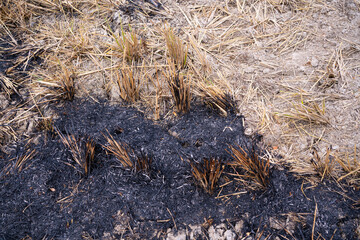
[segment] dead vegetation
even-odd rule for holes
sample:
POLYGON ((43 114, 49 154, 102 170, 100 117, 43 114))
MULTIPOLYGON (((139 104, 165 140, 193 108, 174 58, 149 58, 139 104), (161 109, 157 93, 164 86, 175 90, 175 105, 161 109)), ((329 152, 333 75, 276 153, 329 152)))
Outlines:
POLYGON ((111 154, 114 155, 121 165, 123 167, 129 169, 135 170, 135 172, 142 172, 148 174, 150 173, 151 169, 152 157, 149 156, 143 153, 142 153, 138 155, 135 154, 133 149, 125 143, 124 142, 116 141, 113 137, 109 132, 107 132, 109 136, 103 135, 107 141, 107 145, 102 146, 111 154))
POLYGON ((336 159, 339 164, 341 167, 344 173, 336 180, 340 182, 345 180, 349 182, 349 183, 357 188, 359 188, 360 180, 360 163, 358 159, 357 149, 355 145, 353 153, 349 154, 348 152, 341 154, 338 155, 336 159))
POLYGON ((183 41, 177 36, 175 35, 174 30, 170 27, 165 26, 163 30, 163 32, 166 44, 167 49, 167 53, 171 60, 167 62, 173 62, 171 63, 175 64, 177 70, 185 68, 187 65, 188 51, 188 47, 184 45, 183 41))
POLYGON ((138 35, 135 30, 130 28, 130 32, 125 32, 123 28, 123 26, 121 26, 121 32, 116 34, 112 32, 111 33, 112 37, 115 42, 110 48, 108 54, 115 55, 121 58, 129 64, 133 64, 133 61, 138 61, 141 57, 143 53, 146 49, 146 41, 145 39, 141 40, 138 39, 138 35))
POLYGON ((75 75, 74 70, 70 69, 66 66, 60 62, 59 72, 55 75, 50 76, 44 75, 37 75, 36 78, 31 85, 32 92, 37 99, 45 98, 47 102, 48 101, 52 101, 65 100, 72 101, 74 98, 76 90, 75 89, 75 75))
POLYGON ((61 141, 70 151, 72 155, 72 158, 75 164, 69 163, 65 163, 72 167, 83 176, 88 176, 92 168, 94 163, 95 151, 95 143, 93 139, 89 137, 77 137, 71 134, 67 134, 65 137, 60 131, 56 130, 60 137, 61 141))
POLYGON ((323 181, 325 177, 330 177, 333 173, 334 166, 335 164, 335 160, 330 154, 331 150, 329 149, 328 148, 326 154, 324 157, 320 157, 315 148, 313 151, 313 156, 315 157, 311 159, 311 163, 313 166, 315 170, 321 178, 321 181, 323 181))
POLYGON ((116 73, 116 82, 119 88, 120 94, 121 99, 122 99, 127 102, 132 103, 133 103, 140 99, 140 88, 143 81, 144 83, 147 79, 146 73, 144 73, 144 68, 138 68, 134 66, 129 66, 124 64, 122 68, 117 72, 116 73))
POLYGON ((125 143, 124 143, 117 141, 108 133, 109 137, 105 135, 104 136, 108 144, 109 145, 102 146, 110 153, 116 157, 116 158, 124 168, 134 168, 134 164, 132 160, 132 156, 133 152, 131 148, 125 143))
POLYGON ((172 97, 175 103, 175 105, 177 112, 181 113, 185 113, 189 111, 190 110, 191 98, 190 85, 191 87, 191 77, 188 75, 184 76, 178 69, 177 71, 175 67, 172 63, 169 68, 167 72, 165 73, 165 77, 168 83, 172 97))
POLYGON ((230 146, 230 149, 233 160, 230 164, 235 172, 235 174, 229 174, 235 176, 239 181, 243 183, 247 186, 253 189, 263 189, 263 190, 267 188, 269 184, 270 172, 270 163, 269 159, 265 160, 261 159, 253 148, 248 154, 239 146, 236 147, 230 146), (240 172, 243 171, 244 173, 240 172))
POLYGON ((196 91, 198 96, 202 99, 205 104, 211 108, 220 112, 222 115, 227 116, 227 112, 236 109, 236 107, 232 97, 227 93, 225 92, 219 87, 214 84, 206 83, 202 81, 199 81, 196 86, 198 90, 196 91))
POLYGON ((224 169, 224 167, 221 162, 222 161, 212 158, 208 159, 204 158, 202 162, 190 162, 191 170, 194 178, 199 186, 203 188, 207 193, 212 194, 213 194, 214 191, 218 181, 222 174, 224 169))
POLYGON ((1 170, 0 175, 0 180, 3 176, 4 177, 9 174, 12 174, 19 173, 24 169, 25 169, 30 166, 28 163, 28 161, 34 157, 37 153, 36 150, 33 150, 27 149, 26 152, 20 155, 13 159, 10 159, 8 164, 1 170))
POLYGON ((305 102, 301 101, 300 103, 292 103, 292 107, 288 112, 282 113, 281 112, 281 116, 297 121, 302 121, 317 124, 329 124, 329 120, 328 119, 325 115, 325 101, 323 101, 321 106, 315 102, 305 102))

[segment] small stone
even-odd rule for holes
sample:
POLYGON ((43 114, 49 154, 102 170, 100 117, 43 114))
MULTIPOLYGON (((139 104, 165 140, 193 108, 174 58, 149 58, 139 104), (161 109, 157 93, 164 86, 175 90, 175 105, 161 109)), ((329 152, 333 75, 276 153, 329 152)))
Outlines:
POLYGON ((225 239, 228 240, 235 240, 236 238, 236 234, 230 230, 226 230, 224 234, 225 239))
POLYGON ((187 234, 186 236, 186 231, 184 230, 180 230, 176 233, 172 232, 169 232, 166 239, 169 240, 186 240, 187 234))
POLYGON ((209 237, 212 240, 224 240, 226 239, 225 235, 226 229, 227 229, 225 224, 222 223, 215 227, 213 226, 210 227, 208 231, 209 237))
POLYGON ((244 222, 245 221, 242 220, 238 221, 235 225, 234 229, 237 234, 241 234, 241 233, 243 229, 244 222))
POLYGON ((270 73, 270 69, 269 68, 265 68, 264 70, 263 68, 263 73, 266 74, 270 73))
POLYGON ((310 62, 312 67, 317 67, 319 64, 319 62, 317 58, 313 57, 312 58, 310 62))
POLYGON ((201 237, 202 233, 201 226, 199 225, 189 225, 190 230, 190 234, 189 235, 190 239, 197 239, 201 237))
POLYGON ((101 239, 102 240, 113 240, 114 239, 111 234, 112 233, 106 232, 105 231, 101 239))
POLYGON ((250 128, 246 128, 244 132, 246 134, 244 135, 250 136, 252 133, 252 129, 250 128))

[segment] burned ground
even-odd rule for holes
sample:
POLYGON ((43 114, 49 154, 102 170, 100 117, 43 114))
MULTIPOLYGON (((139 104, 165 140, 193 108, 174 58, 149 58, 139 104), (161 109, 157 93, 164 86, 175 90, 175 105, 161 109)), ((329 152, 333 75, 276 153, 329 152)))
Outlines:
MULTIPOLYGON (((242 185, 235 181, 226 186, 216 189, 214 195, 210 195, 196 185, 190 170, 189 159, 200 161, 205 157, 221 158, 226 164, 232 160, 227 150, 229 145, 237 144, 248 148, 254 143, 244 135, 243 117, 233 114, 225 118, 213 113, 206 108, 196 107, 189 113, 170 121, 155 123, 144 118, 143 114, 132 108, 117 106, 112 106, 105 102, 100 104, 76 101, 58 109, 60 117, 55 123, 55 127, 64 134, 72 133, 77 136, 89 136, 96 141, 95 160, 90 173, 87 177, 81 175, 66 163, 72 163, 71 155, 55 134, 41 134, 36 145, 22 145, 8 157, 1 161, 1 169, 13 157, 20 156, 27 148, 35 149, 37 153, 34 158, 26 162, 24 168, 20 173, 12 172, 1 178, 1 239, 18 239, 30 236, 35 239, 45 238, 72 239, 79 239, 86 234, 95 239, 104 237, 104 233, 111 233, 113 237, 146 238, 163 237, 168 228, 176 228, 180 230, 188 226, 201 223, 206 219, 213 219, 214 224, 226 223, 229 227, 242 219, 245 223, 239 235, 264 231, 264 236, 281 237, 293 235, 296 239, 309 239, 312 233, 315 205, 318 209, 315 221, 315 230, 327 239, 356 239, 355 232, 359 210, 354 209, 353 202, 348 198, 355 198, 358 194, 351 189, 346 189, 347 198, 340 194, 345 190, 330 181, 308 189, 306 184, 301 192, 302 181, 297 179, 290 173, 275 166, 271 167, 269 188, 264 191, 247 191, 242 185), (107 155, 103 147, 106 143, 103 134, 107 131, 117 140, 125 142, 137 153, 141 152, 153 158, 150 174, 138 173, 121 167, 113 156, 107 155), (288 213, 301 216, 302 220, 295 223, 295 227, 290 234, 281 228, 277 229, 271 228, 269 220, 273 218, 286 219, 288 213), (122 231, 114 231, 119 222, 126 221, 122 231), (237 196, 221 197, 233 193, 243 192, 237 196), (195 144, 200 138, 202 142, 201 146, 195 144)), ((232 170, 227 166, 219 185, 235 179, 228 175, 232 170)), ((203 239, 207 235, 197 236, 203 239)))

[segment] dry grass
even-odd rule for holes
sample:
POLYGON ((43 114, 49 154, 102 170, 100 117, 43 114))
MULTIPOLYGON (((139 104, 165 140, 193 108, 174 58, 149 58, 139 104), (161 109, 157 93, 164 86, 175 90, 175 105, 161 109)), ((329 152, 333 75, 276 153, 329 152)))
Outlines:
POLYGON ((148 174, 152 171, 151 170, 152 157, 145 155, 147 154, 141 153, 137 158, 135 166, 135 171, 138 172, 142 172, 148 174))
POLYGON ((135 30, 130 28, 130 32, 125 32, 122 26, 121 27, 121 33, 114 34, 116 33, 111 32, 113 40, 115 41, 115 44, 112 44, 107 52, 109 54, 117 56, 121 58, 128 63, 132 65, 133 61, 138 61, 141 57, 143 53, 146 49, 146 41, 145 39, 139 40, 138 34, 135 30))
POLYGON ((177 69, 182 69, 186 67, 187 66, 188 52, 188 47, 184 45, 183 41, 177 36, 175 35, 174 30, 170 27, 164 27, 163 32, 166 44, 167 50, 167 52, 170 58, 170 61, 174 63, 177 69))
POLYGON ((185 76, 177 70, 173 64, 171 64, 167 72, 164 74, 169 86, 173 100, 174 100, 176 109, 177 109, 177 112, 181 113, 185 113, 189 111, 190 110, 191 96, 190 88, 191 82, 190 77, 189 75, 185 76))
POLYGON ((68 164, 71 166, 83 176, 88 176, 91 171, 92 166, 94 161, 95 153, 95 144, 94 140, 89 137, 87 138, 77 138, 72 134, 65 136, 57 130, 56 131, 60 137, 61 141, 70 151, 75 164, 68 164))
MULTIPOLYGON (((37 153, 36 150, 32 150, 28 149, 25 153, 21 154, 15 158, 11 159, 10 160, 8 164, 4 167, 0 173, 0 180, 3 176, 4 177, 9 174, 20 173, 23 169, 27 168, 25 166, 29 160, 33 158, 37 153)), ((26 166, 29 167, 30 165, 26 166)))
POLYGON ((108 145, 104 145, 103 147, 113 155, 116 157, 116 158, 124 168, 128 168, 133 169, 135 166, 132 160, 133 151, 132 150, 126 143, 123 143, 115 140, 108 132, 109 137, 104 134, 103 135, 107 141, 108 145))
POLYGON ((222 115, 227 116, 227 111, 235 109, 234 102, 232 98, 229 94, 224 92, 221 88, 215 85, 211 84, 207 84, 203 82, 199 81, 196 85, 196 86, 198 90, 196 92, 207 106, 220 112, 222 115))
MULTIPOLYGON (((151 10, 125 1, 100 0, 68 1, 41 0, 5 0, 0 3, 0 29, 4 31, 0 37, 9 41, 14 46, 24 46, 15 66, 28 70, 32 59, 39 57, 45 61, 41 68, 30 70, 32 85, 8 76, 0 76, 1 87, 8 96, 20 88, 24 93, 30 87, 41 107, 51 101, 66 100, 86 96, 94 99, 117 96, 117 89, 109 87, 116 83, 122 99, 136 106, 146 103, 146 113, 152 112, 155 120, 168 117, 172 102, 177 112, 187 112, 190 108, 192 94, 199 96, 207 105, 224 115, 235 107, 231 97, 240 104, 241 112, 247 119, 246 124, 250 132, 259 131, 269 143, 277 147, 288 163, 300 170, 299 174, 304 175, 302 169, 312 175, 323 175, 325 171, 314 155, 315 166, 306 155, 312 148, 322 144, 336 144, 329 138, 331 134, 340 133, 342 128, 333 117, 334 109, 348 108, 355 115, 356 95, 348 95, 352 100, 340 99, 329 95, 346 95, 357 88, 349 87, 350 91, 346 92, 346 85, 356 79, 357 75, 351 75, 351 70, 357 71, 359 64, 351 51, 357 52, 358 44, 345 37, 334 49, 329 48, 329 53, 308 52, 320 37, 333 35, 316 27, 314 15, 326 10, 337 11, 331 3, 320 1, 294 0, 207 1, 202 4, 191 1, 183 5, 171 1, 164 3, 164 11, 151 10), (295 63, 301 54, 307 54, 307 61, 315 56, 319 62, 317 66, 307 63, 301 64, 307 71, 299 73, 300 63, 295 63), (230 88, 226 89, 216 83, 209 83, 204 79, 216 79, 219 72, 231 81, 230 88), (278 101, 278 92, 282 93, 285 85, 293 89, 302 89, 306 92, 296 91, 297 99, 290 95, 284 96, 282 102, 278 101), (119 12, 119 6, 135 6, 134 19, 128 20, 127 13, 119 12), (122 15, 120 23, 113 17, 117 14, 122 15), (148 12, 155 13, 150 22, 148 12), (170 22, 164 26, 162 16, 170 22), (103 93, 103 88, 110 92, 103 93), (202 80, 195 83, 196 78, 202 80)), ((0 126, 1 142, 7 142, 18 134, 15 121, 1 113, 0 126)), ((342 180, 358 180, 358 161, 343 157, 337 159, 344 172, 342 180)), ((50 116, 39 116, 45 121, 42 127, 51 129, 50 116)), ((351 142, 354 137, 344 131, 344 142, 351 142)), ((357 117, 354 124, 345 123, 356 133, 357 117)), ((328 48, 330 40, 323 43, 328 48)), ((322 163, 327 159, 320 156, 322 163)), ((338 176, 336 165, 334 175, 338 176)), ((151 5, 150 1, 143 6, 151 5)))
POLYGON ((123 67, 116 72, 116 82, 119 88, 120 93, 120 97, 125 101, 131 103, 133 103, 140 99, 140 90, 142 83, 146 81, 148 77, 147 76, 146 72, 144 72, 144 68, 138 68, 134 66, 129 66, 124 64, 123 67))
POLYGON ((360 163, 357 158, 358 157, 357 153, 357 149, 355 145, 354 150, 355 151, 351 155, 347 153, 342 156, 338 156, 336 159, 337 161, 340 165, 345 173, 340 177, 336 180, 339 181, 347 180, 351 185, 357 186, 357 188, 360 188, 360 163))
POLYGON ((60 62, 60 67, 59 72, 51 77, 45 75, 45 76, 38 75, 38 80, 33 81, 32 87, 32 91, 35 96, 44 97, 51 101, 61 100, 65 100, 72 101, 74 98, 76 90, 75 89, 75 81, 76 76, 74 70, 70 69, 66 66, 60 62))
POLYGON ((329 119, 325 116, 325 112, 326 108, 325 105, 325 101, 323 101, 321 106, 315 102, 306 102, 302 101, 299 103, 292 103, 292 107, 289 111, 279 114, 281 116, 297 121, 302 121, 317 124, 330 124, 329 119))
POLYGON ((265 160, 261 160, 253 148, 249 153, 246 152, 239 146, 236 147, 230 146, 231 154, 234 160, 230 165, 231 165, 237 174, 230 174, 238 177, 238 180, 244 183, 253 189, 266 189, 269 184, 269 180, 270 174, 269 176, 270 164, 269 159, 264 161, 265 160), (244 174, 237 173, 239 169, 244 171, 244 174), (251 180, 250 184, 246 183, 251 180))
POLYGON ((115 140, 112 135, 108 132, 109 137, 104 134, 103 135, 105 138, 108 144, 103 146, 108 152, 116 157, 116 158, 124 168, 132 169, 136 172, 142 172, 148 174, 150 173, 151 169, 152 157, 146 155, 146 154, 142 153, 138 156, 135 156, 134 151, 132 148, 125 143, 121 142, 115 140))
POLYGON ((320 157, 316 149, 313 149, 313 156, 315 157, 310 160, 312 165, 314 168, 314 169, 321 178, 321 180, 322 182, 324 178, 328 178, 332 176, 334 170, 335 164, 336 161, 335 161, 334 157, 330 155, 331 150, 329 149, 328 148, 326 154, 324 157, 320 157))
POLYGON ((3 90, 4 90, 9 97, 14 93, 15 93, 19 94, 17 90, 17 86, 18 84, 11 79, 7 77, 1 73, 0 74, 0 85, 2 89, 3 90))
POLYGON ((204 158, 202 163, 190 162, 191 168, 192 173, 194 178, 197 182, 204 190, 210 194, 214 192, 216 185, 223 172, 224 167, 221 163, 221 161, 213 158, 208 159, 204 158))

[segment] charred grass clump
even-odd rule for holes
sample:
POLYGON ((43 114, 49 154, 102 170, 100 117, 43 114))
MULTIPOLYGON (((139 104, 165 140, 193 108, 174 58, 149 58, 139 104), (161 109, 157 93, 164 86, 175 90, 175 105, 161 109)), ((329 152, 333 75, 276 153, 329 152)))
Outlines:
POLYGON ((143 172, 149 174, 151 170, 152 157, 145 155, 147 154, 141 153, 140 155, 136 155, 131 147, 127 144, 123 142, 117 141, 114 139, 112 135, 108 132, 107 132, 109 136, 103 135, 107 141, 107 145, 103 145, 104 149, 105 149, 111 154, 115 156, 117 160, 121 165, 123 167, 126 169, 131 169, 136 171, 134 172, 143 172))
POLYGON ((229 165, 232 167, 235 173, 229 175, 232 175, 236 177, 238 181, 242 182, 246 186, 254 190, 259 189, 264 190, 268 187, 269 183, 270 173, 270 164, 269 159, 263 160, 259 157, 254 148, 253 148, 247 152, 240 146, 238 144, 236 147, 230 146, 230 149, 233 160, 229 165))
POLYGON ((57 130, 56 130, 60 138, 62 143, 70 150, 74 163, 68 163, 66 164, 72 167, 83 176, 88 176, 92 168, 94 163, 95 153, 95 142, 92 138, 88 137, 76 137, 72 134, 68 134, 65 136, 57 130))
POLYGON ((208 193, 212 195, 216 187, 217 183, 220 178, 222 174, 224 169, 224 165, 221 162, 221 161, 214 158, 209 158, 211 159, 204 158, 203 161, 198 163, 193 161, 190 162, 191 170, 193 176, 196 181, 196 183, 208 193))

